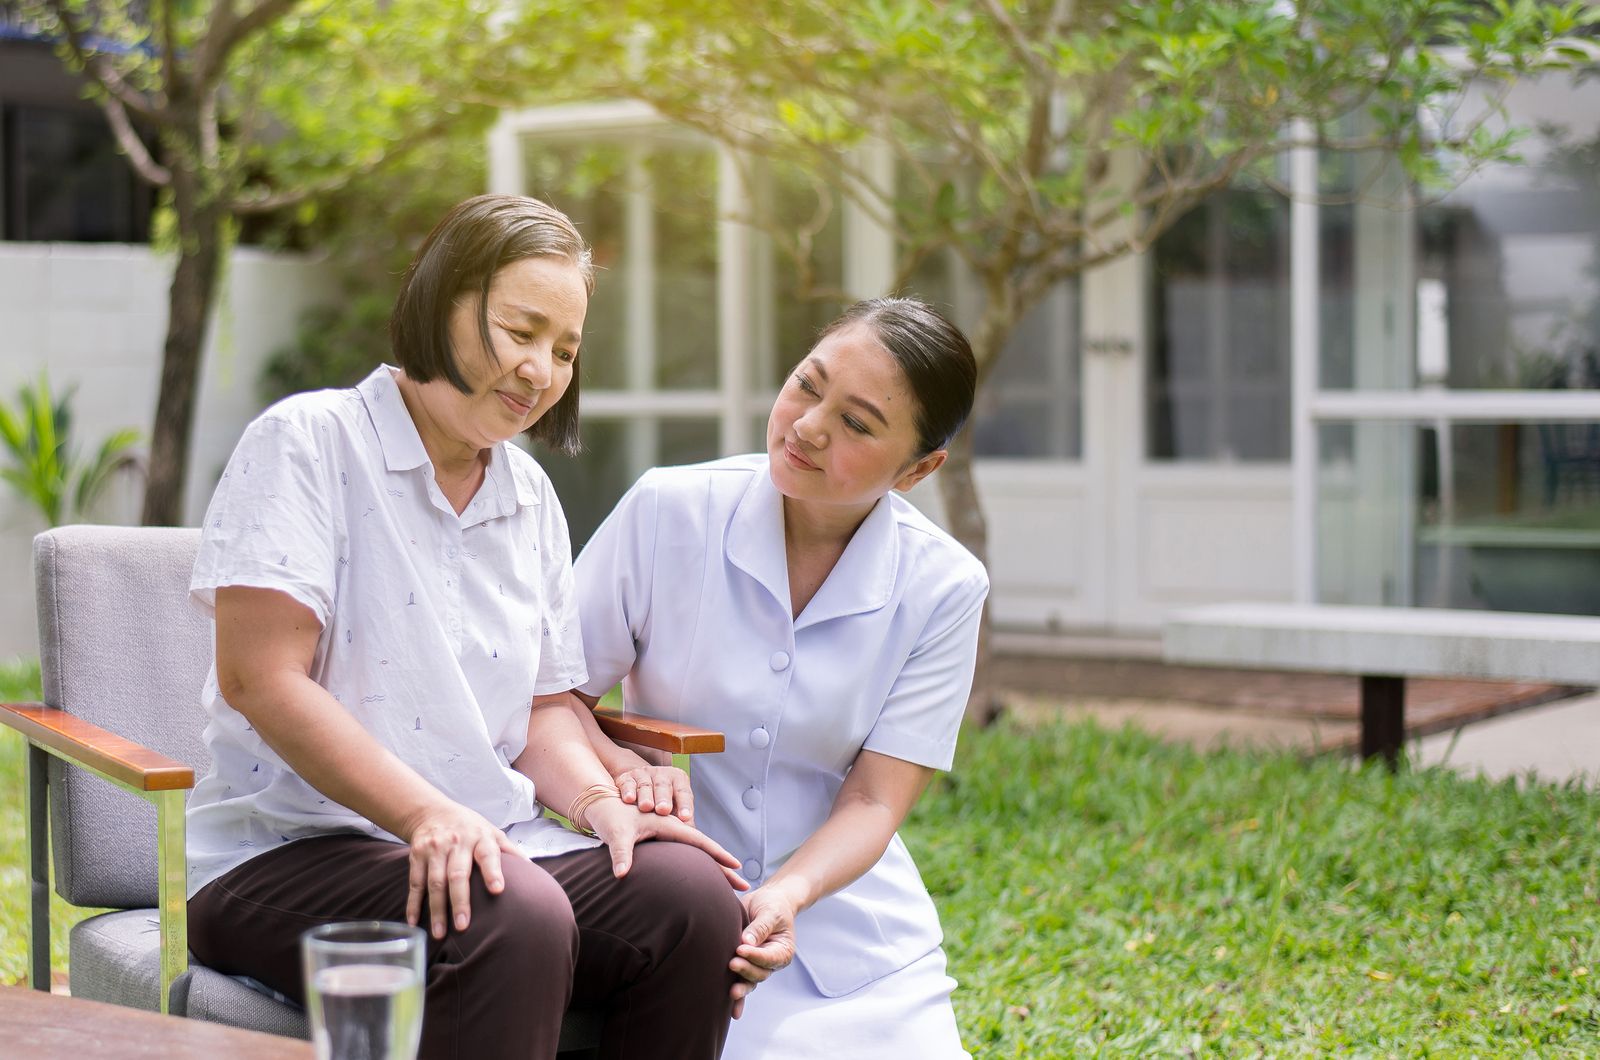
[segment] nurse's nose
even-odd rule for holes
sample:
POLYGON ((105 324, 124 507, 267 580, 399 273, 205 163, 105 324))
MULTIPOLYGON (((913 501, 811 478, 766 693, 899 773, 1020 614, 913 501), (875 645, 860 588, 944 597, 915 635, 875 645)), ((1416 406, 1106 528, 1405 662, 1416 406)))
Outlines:
POLYGON ((808 445, 817 448, 824 446, 827 438, 821 412, 816 408, 810 408, 794 421, 794 429, 797 436, 808 445))

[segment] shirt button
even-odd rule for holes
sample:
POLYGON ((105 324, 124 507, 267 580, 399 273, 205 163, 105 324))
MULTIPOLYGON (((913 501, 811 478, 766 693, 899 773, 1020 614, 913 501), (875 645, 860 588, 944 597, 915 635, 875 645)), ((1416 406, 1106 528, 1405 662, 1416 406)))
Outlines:
POLYGON ((458 554, 458 548, 454 546, 447 547, 447 556, 454 559, 458 554))
POLYGON ((771 668, 775 671, 783 671, 788 667, 791 661, 788 653, 780 650, 772 654, 769 661, 771 668))
POLYGON ((743 805, 750 810, 754 810, 759 809, 763 801, 763 796, 761 791, 756 788, 753 787, 746 789, 742 796, 743 805))
POLYGON ((741 874, 748 880, 755 880, 760 876, 761 866, 758 860, 752 858, 745 861, 741 867, 741 874))
POLYGON ((453 632, 457 632, 460 630, 461 626, 459 619, 452 617, 448 623, 448 628, 453 632))
POLYGON ((749 734, 749 741, 752 747, 758 749, 762 749, 768 746, 770 742, 770 733, 763 727, 757 727, 749 734))

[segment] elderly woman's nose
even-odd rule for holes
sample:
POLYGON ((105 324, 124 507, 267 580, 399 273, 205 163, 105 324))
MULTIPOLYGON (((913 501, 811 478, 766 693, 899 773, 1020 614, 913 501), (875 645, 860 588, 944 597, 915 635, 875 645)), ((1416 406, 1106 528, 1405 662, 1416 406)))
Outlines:
POLYGON ((527 350, 518 365, 516 373, 519 377, 537 389, 547 389, 551 384, 553 372, 553 351, 540 345, 534 345, 527 350))

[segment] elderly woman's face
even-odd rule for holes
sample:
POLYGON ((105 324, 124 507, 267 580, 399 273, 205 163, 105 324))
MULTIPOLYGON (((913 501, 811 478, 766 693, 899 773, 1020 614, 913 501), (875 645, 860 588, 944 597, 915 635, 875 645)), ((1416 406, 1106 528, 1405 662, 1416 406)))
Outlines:
POLYGON ((904 488, 903 480, 917 453, 916 407, 902 371, 869 326, 857 324, 826 336, 794 370, 780 392, 769 417, 767 444, 772 479, 780 492, 791 499, 849 506, 871 504, 893 488, 904 488))
POLYGON ((430 403, 432 416, 458 441, 482 450, 527 430, 562 397, 572 380, 588 302, 584 279, 577 266, 562 257, 532 257, 506 264, 492 277, 487 300, 488 331, 493 343, 493 357, 487 355, 479 328, 479 298, 476 292, 463 295, 452 308, 449 325, 452 353, 472 392, 463 394, 441 378, 430 403))

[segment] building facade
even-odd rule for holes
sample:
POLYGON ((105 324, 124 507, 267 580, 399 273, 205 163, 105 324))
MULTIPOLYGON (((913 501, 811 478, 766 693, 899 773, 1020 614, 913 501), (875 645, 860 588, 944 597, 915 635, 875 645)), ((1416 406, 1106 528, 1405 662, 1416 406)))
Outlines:
MULTIPOLYGON (((1600 130, 1600 86, 1561 75, 1520 84, 1508 100, 1510 119, 1536 129, 1523 146, 1525 165, 1484 168, 1438 200, 1422 202, 1383 159, 1295 153, 1279 172, 1292 197, 1242 182, 1183 217, 1150 252, 1098 267, 1055 289, 1024 321, 980 397, 976 428, 979 491, 990 523, 994 619, 1005 628, 1149 638, 1172 607, 1234 598, 1600 612, 1600 130)), ((551 462, 579 544, 643 468, 755 448, 776 386, 839 304, 796 298, 792 258, 740 219, 758 207, 812 233, 812 265, 822 285, 873 295, 889 284, 895 249, 888 234, 846 203, 819 223, 801 184, 667 124, 642 105, 598 104, 506 113, 489 138, 493 190, 548 196, 580 222, 604 271, 589 317, 584 353, 586 454, 576 463, 551 462)), ((981 308, 957 264, 934 261, 918 272, 911 289, 969 323, 981 308)), ((865 155, 864 167, 893 181, 891 160, 865 155)), ((920 487, 916 499, 938 513, 937 491, 920 487)))

